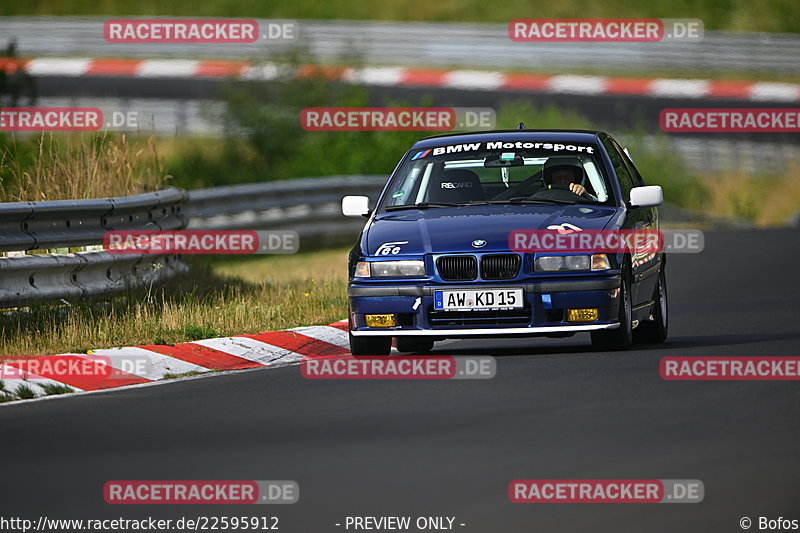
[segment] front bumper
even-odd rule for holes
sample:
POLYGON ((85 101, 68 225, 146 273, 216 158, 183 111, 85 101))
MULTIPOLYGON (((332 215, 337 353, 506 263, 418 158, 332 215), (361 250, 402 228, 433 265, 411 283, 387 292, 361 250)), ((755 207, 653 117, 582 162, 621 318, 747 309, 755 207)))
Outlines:
POLYGON ((617 328, 620 275, 563 279, 513 282, 458 284, 429 283, 423 284, 394 284, 351 282, 348 288, 350 308, 350 329, 353 336, 429 336, 447 338, 483 336, 504 336, 567 335, 578 332, 617 328), (433 296, 435 290, 452 289, 477 289, 482 288, 523 288, 524 309, 505 312, 468 311, 464 312, 434 311, 433 296), (598 308, 598 319, 591 322, 566 322, 565 309, 598 308), (374 328, 366 327, 365 314, 395 314, 399 325, 389 328, 374 328))

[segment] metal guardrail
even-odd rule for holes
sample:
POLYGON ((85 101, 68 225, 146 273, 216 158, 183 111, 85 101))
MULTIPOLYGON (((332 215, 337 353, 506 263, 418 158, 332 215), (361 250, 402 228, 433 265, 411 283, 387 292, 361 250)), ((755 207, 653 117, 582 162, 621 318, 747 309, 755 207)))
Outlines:
POLYGON ((185 191, 175 188, 132 196, 95 199, 0 203, 0 252, 21 251, 76 247, 101 244, 103 236, 108 230, 138 230, 179 229, 184 223, 179 212, 180 205, 187 199, 185 191))
POLYGON ((178 255, 113 254, 103 251, 78 251, 74 249, 99 246, 106 231, 113 230, 177 230, 187 226, 191 229, 231 230, 236 229, 292 229, 305 241, 336 241, 353 238, 363 227, 365 220, 346 218, 341 213, 341 197, 350 194, 363 194, 376 200, 386 181, 386 176, 336 176, 325 178, 307 178, 202 189, 188 192, 175 188, 134 196, 103 199, 0 203, 0 250, 7 257, 0 257, 0 309, 113 295, 165 282, 187 268, 178 255))
POLYGON ((102 57, 123 55, 132 57, 231 58, 251 59, 270 55, 277 50, 298 44, 305 46, 321 61, 338 61, 355 51, 366 64, 381 65, 452 66, 498 69, 526 68, 589 69, 626 68, 643 72, 661 69, 688 69, 718 72, 736 70, 791 74, 800 73, 800 36, 792 34, 748 33, 706 31, 702 42, 676 41, 653 43, 563 43, 517 43, 509 40, 506 24, 366 21, 325 21, 299 20, 299 34, 296 40, 283 42, 267 40, 244 44, 191 44, 159 43, 139 44, 107 43, 103 38, 103 17, 0 17, 3 38, 17 38, 20 52, 30 56, 77 56, 102 57))
POLYGON ((354 237, 364 226, 365 220, 344 217, 341 213, 341 198, 346 195, 367 195, 375 202, 387 180, 387 176, 334 176, 323 178, 307 178, 220 187, 190 191, 183 212, 189 220, 188 229, 290 229, 298 233, 302 241, 339 240, 345 237, 354 237))
POLYGON ((110 230, 175 230, 186 226, 180 209, 187 196, 184 190, 171 188, 160 191, 132 196, 101 199, 0 203, 0 250, 6 257, 0 257, 0 307, 15 307, 111 295, 164 282, 186 268, 177 255, 112 254, 90 249, 102 244, 104 234, 110 230))
POLYGON ((0 258, 0 307, 16 307, 47 303, 74 302, 86 298, 111 296, 160 284, 185 271, 186 267, 176 255, 111 254, 102 251, 59 255, 31 255, 7 258, 0 258))

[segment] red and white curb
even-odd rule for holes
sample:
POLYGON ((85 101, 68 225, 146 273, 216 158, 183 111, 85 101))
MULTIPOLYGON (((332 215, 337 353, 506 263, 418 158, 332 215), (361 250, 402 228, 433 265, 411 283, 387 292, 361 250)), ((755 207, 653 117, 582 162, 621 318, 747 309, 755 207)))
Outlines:
POLYGON ((47 394, 42 385, 56 385, 67 386, 75 392, 104 390, 131 385, 155 382, 169 375, 266 367, 280 367, 299 363, 304 358, 321 358, 350 356, 346 321, 340 321, 326 326, 315 326, 202 340, 171 345, 151 345, 93 350, 88 354, 59 354, 59 359, 77 362, 87 360, 99 365, 111 365, 109 371, 101 374, 114 377, 104 377, 97 375, 66 375, 54 372, 30 373, 28 369, 50 369, 53 365, 41 364, 48 356, 1 362, 0 376, 7 392, 12 394, 21 386, 28 386, 38 397, 47 394), (144 376, 131 371, 131 361, 140 362, 132 368, 147 368, 144 376))
MULTIPOLYGON (((548 75, 491 71, 426 69, 399 67, 317 67, 327 78, 365 85, 448 88, 474 90, 504 90, 583 95, 627 95, 660 98, 700 98, 750 100, 756 102, 800 102, 800 85, 791 83, 693 79, 631 78, 577 75, 548 75)), ((0 68, 10 72, 22 68, 35 76, 64 76, 68 77, 101 76, 144 78, 218 78, 233 77, 242 79, 269 80, 278 77, 279 69, 275 64, 256 64, 244 61, 163 59, 86 58, 53 58, 0 59, 0 68)), ((300 75, 308 75, 315 67, 300 68, 300 75)))

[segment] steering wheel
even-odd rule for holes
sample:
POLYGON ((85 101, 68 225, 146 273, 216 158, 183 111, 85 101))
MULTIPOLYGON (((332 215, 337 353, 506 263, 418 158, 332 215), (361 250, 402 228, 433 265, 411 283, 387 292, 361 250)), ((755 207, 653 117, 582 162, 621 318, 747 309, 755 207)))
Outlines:
POLYGON ((579 199, 585 199, 585 196, 575 193, 570 190, 568 185, 556 184, 552 184, 549 188, 543 189, 534 194, 530 197, 531 199, 556 200, 575 201, 579 199))

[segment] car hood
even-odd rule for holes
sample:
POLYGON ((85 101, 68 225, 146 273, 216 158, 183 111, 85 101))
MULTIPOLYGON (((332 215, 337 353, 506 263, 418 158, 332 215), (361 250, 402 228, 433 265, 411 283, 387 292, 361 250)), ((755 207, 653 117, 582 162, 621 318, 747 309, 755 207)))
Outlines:
POLYGON ((606 228, 619 211, 616 207, 581 205, 499 205, 431 208, 418 210, 413 209, 377 214, 366 230, 364 243, 367 255, 419 255, 429 253, 447 253, 469 251, 508 251, 509 232, 516 230, 542 230, 554 225, 567 223, 585 230, 600 230, 606 228), (472 241, 487 241, 483 247, 473 247, 472 241))

